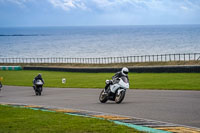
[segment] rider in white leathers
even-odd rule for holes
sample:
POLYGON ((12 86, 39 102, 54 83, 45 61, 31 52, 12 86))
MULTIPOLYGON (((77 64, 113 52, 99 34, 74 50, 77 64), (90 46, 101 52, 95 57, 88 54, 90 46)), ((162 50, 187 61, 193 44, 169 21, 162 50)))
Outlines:
POLYGON ((121 77, 125 76, 128 78, 126 79, 130 79, 128 77, 128 72, 129 72, 128 68, 124 67, 123 67, 121 71, 117 72, 112 78, 112 80, 106 80, 106 84, 105 89, 107 91, 110 84, 113 84, 113 80, 114 81, 120 78, 121 77))

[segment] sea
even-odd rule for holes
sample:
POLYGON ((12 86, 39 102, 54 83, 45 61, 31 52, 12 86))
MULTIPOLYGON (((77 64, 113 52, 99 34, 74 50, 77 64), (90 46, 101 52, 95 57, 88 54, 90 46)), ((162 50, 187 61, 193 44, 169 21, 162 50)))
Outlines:
POLYGON ((200 25, 150 25, 146 26, 142 25, 138 25, 136 26, 80 26, 72 27, 74 26, 62 27, 8 27, 0 28, 0 58, 8 57, 10 58, 14 57, 27 58, 47 58, 56 57, 77 58, 118 57, 127 56, 150 55, 164 54, 185 53, 200 53, 200 25))

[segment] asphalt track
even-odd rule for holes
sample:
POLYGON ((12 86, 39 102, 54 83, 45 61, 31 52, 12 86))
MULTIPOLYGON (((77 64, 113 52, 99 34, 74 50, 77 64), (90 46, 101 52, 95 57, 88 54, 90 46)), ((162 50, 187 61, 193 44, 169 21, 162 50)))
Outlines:
POLYGON ((126 96, 124 100, 121 104, 117 104, 113 102, 108 102, 105 104, 100 103, 98 99, 101 89, 90 89, 68 88, 45 88, 41 96, 35 96, 32 87, 4 86, 0 94, 0 102, 29 104, 38 105, 56 106, 56 107, 77 109, 95 111, 120 115, 149 119, 178 124, 200 128, 200 91, 183 91, 161 90, 128 90, 126 96))

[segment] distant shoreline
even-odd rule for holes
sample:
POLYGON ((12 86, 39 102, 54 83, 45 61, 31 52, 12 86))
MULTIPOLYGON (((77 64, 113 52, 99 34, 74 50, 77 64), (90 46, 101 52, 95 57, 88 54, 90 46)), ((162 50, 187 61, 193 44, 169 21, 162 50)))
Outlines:
POLYGON ((8 26, 0 27, 1 28, 52 28, 50 27, 54 28, 58 28, 61 27, 59 28, 68 27, 121 27, 136 26, 190 26, 195 25, 193 26, 197 25, 200 25, 200 24, 155 24, 143 25, 140 24, 136 25, 75 25, 77 26, 71 25, 63 25, 57 26, 53 25, 49 26, 8 26))

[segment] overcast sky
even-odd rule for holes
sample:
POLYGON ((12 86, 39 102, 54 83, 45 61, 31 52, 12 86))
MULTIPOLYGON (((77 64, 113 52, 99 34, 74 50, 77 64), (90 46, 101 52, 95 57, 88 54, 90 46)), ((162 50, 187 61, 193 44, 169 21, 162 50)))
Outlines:
POLYGON ((175 24, 200 24, 200 0, 0 0, 0 27, 15 26, 78 26, 101 25, 152 25, 175 24))

